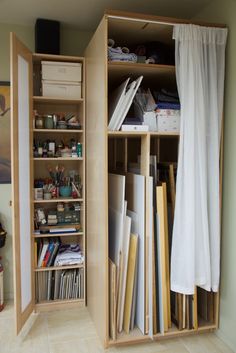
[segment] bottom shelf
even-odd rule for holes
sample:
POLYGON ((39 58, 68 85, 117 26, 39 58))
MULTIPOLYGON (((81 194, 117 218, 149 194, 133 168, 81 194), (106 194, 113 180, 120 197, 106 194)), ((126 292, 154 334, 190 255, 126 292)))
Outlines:
POLYGON ((153 339, 148 335, 143 335, 139 328, 135 327, 134 330, 130 331, 128 334, 123 331, 119 334, 118 335, 116 340, 109 339, 109 341, 108 345, 111 346, 126 344, 133 343, 139 343, 146 342, 154 340, 162 340, 166 339, 171 338, 196 334, 213 331, 217 329, 217 327, 214 323, 210 323, 203 320, 202 319, 199 323, 199 327, 198 329, 194 329, 188 330, 189 329, 180 330, 173 324, 169 331, 164 333, 165 334, 159 333, 153 335, 153 339))
POLYGON ((45 304, 49 305, 61 303, 71 302, 75 302, 79 300, 84 300, 85 294, 85 283, 84 268, 75 268, 73 269, 59 269, 54 271, 36 272, 36 289, 35 293, 36 297, 36 302, 40 304, 45 304))
POLYGON ((85 299, 71 299, 67 300, 58 300, 44 301, 40 302, 35 305, 35 312, 50 311, 68 309, 82 307, 86 306, 85 305, 85 299))

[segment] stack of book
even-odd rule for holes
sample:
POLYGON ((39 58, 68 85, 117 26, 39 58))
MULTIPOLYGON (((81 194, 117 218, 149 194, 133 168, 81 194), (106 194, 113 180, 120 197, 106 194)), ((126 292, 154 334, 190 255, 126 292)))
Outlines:
POLYGON ((56 238, 50 239, 50 241, 46 238, 41 239, 39 242, 35 242, 35 261, 37 265, 37 267, 48 267, 53 265, 60 245, 60 238, 56 238))

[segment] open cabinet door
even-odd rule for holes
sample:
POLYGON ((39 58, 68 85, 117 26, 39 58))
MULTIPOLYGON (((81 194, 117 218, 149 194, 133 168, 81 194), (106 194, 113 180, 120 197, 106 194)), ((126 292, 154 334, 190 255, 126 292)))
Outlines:
POLYGON ((14 269, 14 294, 17 335, 34 309, 34 302, 33 251, 33 240, 32 236, 33 224, 33 213, 32 192, 33 188, 32 161, 32 61, 32 54, 16 37, 12 32, 11 35, 11 145, 12 187, 13 225, 13 247, 14 269))

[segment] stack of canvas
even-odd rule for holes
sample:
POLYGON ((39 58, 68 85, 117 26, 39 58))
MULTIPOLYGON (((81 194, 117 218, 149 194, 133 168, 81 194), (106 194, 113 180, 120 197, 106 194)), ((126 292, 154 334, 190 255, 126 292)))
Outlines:
POLYGON ((109 119, 108 130, 112 131, 116 130, 120 130, 123 122, 129 110, 134 98, 137 91, 142 81, 143 77, 144 76, 140 76, 137 80, 135 80, 129 84, 130 78, 123 82, 113 93, 109 99, 109 119))
POLYGON ((109 228, 110 286, 110 335, 115 340, 117 332, 124 330, 128 333, 130 329, 133 329, 135 323, 144 334, 145 327, 144 312, 145 300, 144 274, 145 228, 144 218, 145 208, 145 177, 140 175, 128 174, 126 177, 121 175, 109 174, 109 228))

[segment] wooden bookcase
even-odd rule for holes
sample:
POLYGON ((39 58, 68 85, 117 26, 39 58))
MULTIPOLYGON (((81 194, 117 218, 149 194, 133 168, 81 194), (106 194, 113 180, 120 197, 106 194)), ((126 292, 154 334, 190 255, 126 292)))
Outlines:
MULTIPOLYGON (((86 164, 87 182, 87 305, 101 339, 106 347, 127 343, 137 343, 153 339, 157 340, 214 330, 218 327, 219 294, 214 294, 211 310, 214 320, 210 322, 198 320, 198 328, 189 330, 185 329, 180 331, 173 323, 166 333, 158 333, 152 336, 148 334, 144 335, 136 328, 128 334, 120 333, 115 341, 109 337, 109 280, 108 259, 109 255, 108 226, 108 173, 113 172, 125 174, 128 169, 128 163, 140 155, 141 163, 141 174, 148 178, 150 154, 155 154, 158 162, 169 162, 168 158, 172 158, 172 162, 176 164, 178 153, 178 133, 108 131, 108 98, 111 90, 129 76, 133 78, 143 75, 144 85, 152 87, 164 85, 170 88, 176 87, 175 66, 151 64, 121 62, 108 62, 107 55, 107 44, 109 38, 113 38, 118 46, 130 46, 144 42, 159 41, 174 46, 172 38, 173 24, 178 23, 190 23, 189 21, 113 11, 108 11, 103 18, 98 27, 85 52, 86 64, 86 77, 87 113, 89 117, 86 128, 87 158, 86 164)), ((152 289, 148 285, 148 273, 147 269, 148 247, 146 247, 145 284, 146 299, 152 289)), ((148 304, 146 300, 146 318, 154 313, 148 312, 148 304)), ((146 219, 148 219, 148 201, 146 198, 146 219)), ((147 221, 145 238, 149 238, 147 221)), ((209 26, 214 24, 203 24, 209 26)), ((220 25, 213 26, 226 27, 220 25)))
MULTIPOLYGON (((148 317, 154 313, 149 312, 148 299, 153 288, 148 285, 149 277, 147 266, 149 251, 147 246, 145 253, 145 308, 146 332, 144 336, 137 327, 128 334, 120 333, 115 341, 109 337, 109 279, 108 266, 109 262, 108 225, 108 172, 127 173, 130 162, 136 162, 140 155, 140 167, 142 176, 149 177, 150 154, 156 155, 158 163, 177 162, 179 133, 108 131, 108 99, 110 91, 128 75, 135 77, 143 75, 145 85, 152 87, 165 84, 169 89, 176 85, 174 65, 159 65, 107 62, 107 44, 109 37, 114 38, 118 45, 134 45, 136 38, 140 42, 159 40, 174 45, 172 39, 172 31, 174 23, 191 23, 188 21, 137 14, 109 11, 104 16, 85 52, 85 58, 74 57, 33 54, 12 34, 11 39, 11 94, 12 122, 11 126, 12 154, 13 245, 14 253, 14 281, 15 291, 16 329, 18 333, 32 312, 37 311, 56 310, 87 305, 98 333, 105 347, 129 343, 135 343, 156 340, 214 330, 218 327, 219 301, 219 294, 213 295, 211 311, 212 322, 199 320, 197 329, 179 331, 174 324, 164 333, 158 333, 152 336, 148 331, 148 317), (72 268, 84 267, 84 300, 70 300, 52 301, 36 303, 35 290, 35 277, 37 273, 54 268, 41 269, 35 266, 34 244, 38 239, 53 236, 49 234, 34 234, 34 211, 37 206, 52 208, 57 204, 58 200, 34 200, 34 179, 38 177, 46 177, 48 163, 54 167, 58 162, 67 168, 77 169, 82 178, 83 194, 81 198, 73 200, 82 203, 82 228, 75 233, 59 235, 64 240, 77 239, 85 255, 85 264, 72 268), (43 96, 34 92, 35 82, 33 74, 37 73, 42 60, 82 63, 83 70, 82 89, 82 98, 69 100, 43 96), (78 159, 62 158, 33 158, 33 141, 35 137, 45 139, 52 138, 56 140, 73 137, 83 143, 83 157, 78 159), (36 129, 33 122, 33 109, 42 114, 61 112, 75 112, 79 114, 82 130, 36 129)), ((149 215, 148 192, 145 201, 147 220, 149 215)), ((145 230, 145 237, 148 241, 149 229, 146 221, 145 230)), ((71 202, 71 199, 60 198, 61 202, 71 202)), ((217 24, 213 26, 225 27, 217 24)), ((209 26, 214 24, 203 24, 209 26)))
POLYGON ((17 39, 15 35, 11 33, 11 82, 12 129, 11 133, 12 139, 12 171, 13 203, 14 263, 16 326, 17 333, 19 332, 32 311, 54 310, 82 306, 86 305, 86 193, 85 166, 86 160, 85 137, 85 60, 81 57, 39 54, 33 54, 17 39), (40 90, 41 78, 40 73, 42 60, 58 62, 80 63, 82 67, 81 97, 77 99, 70 99, 42 96, 40 90), (83 268, 83 299, 68 299, 37 302, 36 297, 36 276, 42 272, 53 270, 79 269, 83 268), (49 178, 48 166, 54 169, 58 165, 65 167, 65 174, 69 170, 75 170, 80 175, 82 184, 82 196, 75 198, 65 198, 34 200, 34 179, 39 178, 49 178), (56 209, 58 202, 70 204, 74 202, 80 203, 80 225, 77 232, 53 235, 48 233, 40 234, 35 234, 34 215, 35 208, 40 207, 44 209, 56 209), (63 266, 37 267, 35 248, 35 242, 46 237, 51 238, 59 236, 62 243, 78 243, 83 252, 85 259, 84 263, 80 265, 63 266), (73 138, 77 142, 82 143, 82 157, 75 158, 67 157, 36 158, 33 154, 33 143, 34 139, 45 141, 50 139, 58 142, 62 140, 69 141, 73 138), (77 115, 82 129, 36 129, 33 110, 37 110, 39 115, 72 113, 77 115))

